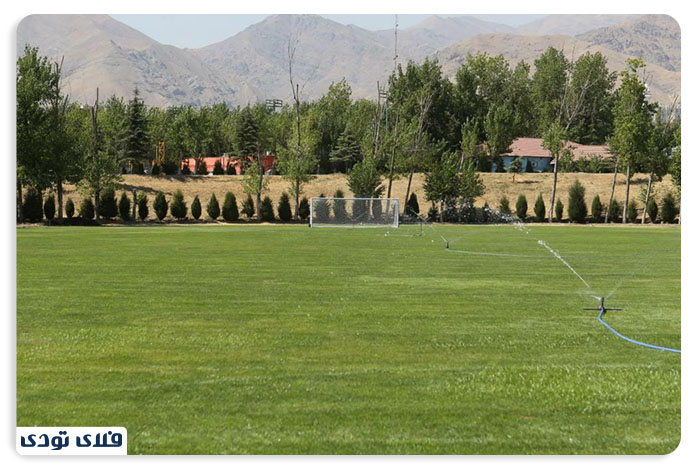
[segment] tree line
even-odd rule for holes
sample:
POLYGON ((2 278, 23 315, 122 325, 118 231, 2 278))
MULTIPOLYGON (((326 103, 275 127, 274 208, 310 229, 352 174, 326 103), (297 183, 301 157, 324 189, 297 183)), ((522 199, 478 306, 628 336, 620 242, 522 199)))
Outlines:
MULTIPOLYGON (((350 188, 356 196, 392 197, 392 182, 400 177, 408 179, 404 200, 411 198, 413 174, 425 171, 427 200, 442 206, 466 206, 485 189, 476 172, 488 171, 518 136, 540 137, 554 162, 551 207, 555 199, 557 172, 579 168, 568 155, 566 141, 588 144, 609 144, 614 154, 612 196, 617 173, 624 173, 627 181, 623 216, 626 220, 631 177, 639 171, 650 175, 644 206, 650 203, 652 183, 670 172, 680 188, 680 121, 677 100, 669 109, 650 102, 641 60, 631 60, 620 74, 608 72, 606 57, 599 53, 587 53, 573 60, 551 46, 531 64, 522 61, 513 67, 502 55, 469 54, 451 81, 444 76, 437 59, 397 66, 385 83, 379 84, 376 99, 355 99, 345 79, 331 85, 323 98, 305 102, 289 68, 294 100, 278 108, 259 103, 235 108, 222 103, 196 108, 192 106, 147 107, 136 90, 128 101, 114 95, 101 102, 95 89, 95 103, 73 103, 60 87, 62 64, 51 62, 29 45, 17 62, 17 182, 18 216, 21 220, 22 188, 29 185, 41 193, 50 188, 58 197, 58 218, 63 218, 62 185, 75 182, 82 193, 93 199, 98 212, 100 194, 116 185, 124 168, 140 174, 151 160, 157 163, 151 171, 174 175, 182 171, 182 160, 196 158, 196 172, 207 172, 203 157, 231 154, 240 157, 246 190, 256 195, 256 206, 259 211, 266 185, 260 157, 268 151, 278 156, 275 170, 289 181, 295 219, 299 219, 299 205, 304 185, 317 173, 345 172, 349 175, 350 188)), ((516 162, 510 170, 522 172, 516 162)), ((216 174, 230 170, 215 167, 216 174)))

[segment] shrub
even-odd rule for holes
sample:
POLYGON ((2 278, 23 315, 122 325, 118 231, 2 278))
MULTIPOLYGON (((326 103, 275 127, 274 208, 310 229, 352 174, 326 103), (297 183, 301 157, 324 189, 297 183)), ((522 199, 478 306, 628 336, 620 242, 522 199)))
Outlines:
POLYGON ((432 204, 428 212, 428 220, 429 222, 433 222, 438 220, 439 214, 437 207, 433 204, 432 204))
POLYGON ((483 223, 487 223, 490 217, 490 208, 487 202, 484 202, 484 204, 481 210, 481 222, 483 223))
POLYGON ((568 217, 571 222, 584 223, 587 217, 587 208, 585 200, 585 189, 580 182, 576 179, 570 188, 568 196, 568 217))
POLYGON ((222 165, 220 160, 216 160, 214 166, 213 171, 213 175, 223 175, 224 173, 224 169, 223 171, 222 165))
POLYGON ((118 207, 116 199, 114 189, 105 189, 101 194, 99 198, 99 216, 109 219, 114 218, 118 215, 118 207))
POLYGON ((179 220, 184 220, 187 216, 187 206, 184 200, 183 194, 181 190, 178 190, 174 192, 170 208, 170 212, 172 216, 179 220))
POLYGON ((346 222, 347 218, 347 214, 345 204, 344 195, 343 191, 339 189, 334 192, 333 199, 333 209, 335 221, 338 223, 346 222))
POLYGON ((144 166, 142 162, 136 162, 132 165, 131 174, 141 175, 144 174, 144 166))
POLYGON ((273 205, 272 201, 270 197, 266 196, 262 201, 260 210, 261 214, 261 221, 272 222, 275 218, 273 209, 273 205))
POLYGON ((192 174, 190 168, 188 164, 185 164, 181 169, 181 174, 184 175, 190 175, 192 174))
POLYGON ((609 205, 609 222, 618 222, 621 220, 622 212, 622 208, 616 199, 612 199, 609 205))
POLYGON ((25 194, 22 209, 24 219, 30 222, 37 222, 41 221, 43 217, 42 202, 41 196, 37 190, 33 188, 29 188, 25 194))
POLYGON ((247 197, 242 204, 242 214, 243 214, 248 218, 246 219, 251 219, 255 214, 255 209, 254 202, 250 194, 248 194, 247 197))
POLYGON ((178 171, 178 164, 172 161, 164 161, 162 164, 161 168, 161 172, 162 172, 167 175, 176 175, 178 171))
POLYGON ((51 221, 55 217, 56 207, 55 202, 55 198, 53 194, 51 194, 45 199, 43 207, 43 213, 47 221, 51 221))
POLYGON ((595 195, 592 202, 591 207, 592 218, 595 223, 600 223, 602 220, 601 216, 603 208, 599 195, 595 195))
POLYGON ((155 198, 153 205, 156 215, 159 221, 162 221, 166 217, 168 209, 168 203, 163 193, 159 191, 155 198))
POLYGON ((406 210, 406 214, 412 216, 419 216, 420 210, 418 200, 416 194, 412 192, 405 206, 406 210))
POLYGON ((205 160, 201 160, 197 162, 196 167, 196 174, 199 175, 207 175, 208 171, 207 166, 205 160))
POLYGON ((516 213, 518 218, 523 221, 526 219, 527 212, 528 206, 526 197, 522 193, 518 198, 516 204, 516 213))
POLYGON ((284 192, 281 196, 278 207, 278 216, 282 221, 287 222, 292 219, 292 212, 291 208, 288 194, 284 192))
POLYGON ((509 201, 507 197, 505 196, 504 196, 500 199, 499 204, 499 212, 508 216, 511 212, 509 205, 509 201))
POLYGON ((561 201, 562 200, 558 199, 555 206, 555 217, 558 222, 561 222, 563 218, 563 214, 564 206, 561 201))
POLYGON ((668 192, 666 196, 663 198, 661 206, 661 215, 663 222, 670 224, 674 222, 678 213, 675 199, 671 192, 668 192))
POLYGON ((70 219, 74 216, 75 210, 74 202, 73 202, 71 198, 68 198, 66 202, 65 209, 66 216, 69 220, 70 219))
POLYGON ((228 164, 226 170, 226 174, 229 175, 237 175, 236 169, 234 165, 232 164, 228 164))
POLYGON ((638 216, 637 205, 635 199, 631 199, 628 205, 627 212, 627 221, 631 223, 635 222, 638 216))
POLYGON ((118 206, 119 215, 123 221, 129 221, 130 215, 131 204, 130 200, 125 192, 123 192, 120 198, 118 206))
POLYGON ((539 193, 534 206, 535 218, 537 222, 542 222, 545 220, 546 210, 545 204, 541 193, 539 193))
POLYGON ((142 193, 138 194, 137 203, 138 216, 142 222, 147 218, 149 213, 148 202, 148 197, 142 193))
POLYGON ((95 208, 91 198, 86 196, 82 201, 80 205, 80 217, 84 220, 93 220, 95 216, 95 208))
POLYGON ((236 222, 239 218, 239 213, 238 209, 235 195, 231 192, 227 192, 224 201, 223 205, 222 212, 223 219, 227 222, 236 222))
POLYGON ((309 201, 306 196, 301 199, 299 206, 298 212, 299 216, 302 221, 306 221, 308 218, 310 214, 310 208, 309 201))
POLYGON ((658 215, 658 207, 657 203, 654 198, 655 197, 651 198, 647 206, 647 213, 650 218, 651 222, 654 223, 657 221, 658 215))
POLYGON ((191 213, 194 219, 197 220, 200 218, 202 211, 200 200, 198 196, 196 195, 192 203, 191 208, 191 213))
POLYGON ((325 195, 321 193, 314 207, 315 212, 315 216, 317 221, 327 223, 325 222, 329 222, 330 212, 330 207, 328 201, 324 199, 325 195))
POLYGON ((208 216, 213 220, 216 220, 220 215, 220 208, 219 203, 214 193, 213 193, 208 203, 206 208, 208 216))
POLYGON ((160 167, 158 164, 154 164, 152 167, 151 172, 152 175, 159 175, 161 171, 160 167))

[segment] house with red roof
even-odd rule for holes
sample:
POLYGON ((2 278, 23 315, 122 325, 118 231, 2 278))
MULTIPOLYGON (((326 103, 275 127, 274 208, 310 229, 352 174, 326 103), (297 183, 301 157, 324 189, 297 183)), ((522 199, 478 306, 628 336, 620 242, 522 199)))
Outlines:
MULTIPOLYGON (((535 172, 548 172, 553 171, 553 159, 548 150, 542 147, 542 138, 531 138, 525 137, 515 139, 511 145, 508 152, 500 155, 500 159, 505 169, 518 157, 522 158, 522 167, 524 172, 529 167, 535 172)), ((574 161, 584 158, 588 158, 596 156, 605 159, 610 159, 614 157, 610 151, 608 145, 584 145, 571 141, 565 143, 565 148, 571 152, 574 161)), ((492 161, 492 171, 497 171, 497 161, 492 161)))

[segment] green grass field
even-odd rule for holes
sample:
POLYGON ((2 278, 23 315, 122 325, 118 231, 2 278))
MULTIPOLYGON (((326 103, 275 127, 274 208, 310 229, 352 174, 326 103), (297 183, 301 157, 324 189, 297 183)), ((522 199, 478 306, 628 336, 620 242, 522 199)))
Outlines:
POLYGON ((355 453, 448 454, 551 453, 668 453, 676 448, 680 439, 680 355, 638 347, 616 338, 596 321, 596 312, 581 309, 597 305, 577 276, 536 242, 541 238, 568 260, 599 295, 613 294, 607 305, 625 309, 605 316, 608 323, 631 338, 680 349, 680 228, 530 226, 528 232, 509 226, 464 226, 426 227, 422 237, 413 237, 419 227, 407 226, 388 232, 384 229, 309 229, 305 226, 170 226, 166 227, 37 228, 17 229, 17 426, 125 426, 130 454, 210 453, 355 453), (445 252, 441 235, 450 240, 450 249, 532 256, 508 257, 445 252))

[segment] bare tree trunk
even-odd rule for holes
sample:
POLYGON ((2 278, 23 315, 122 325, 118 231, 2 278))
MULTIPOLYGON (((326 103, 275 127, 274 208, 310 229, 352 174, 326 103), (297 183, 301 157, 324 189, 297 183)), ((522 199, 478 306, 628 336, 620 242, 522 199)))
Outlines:
POLYGON ((558 174, 558 155, 556 155, 554 159, 555 163, 554 164, 554 168, 552 188, 550 203, 549 212, 549 223, 553 223, 554 209, 556 193, 557 182, 558 174))
POLYGON ((610 210, 611 204, 613 200, 615 189, 617 174, 618 173, 619 161, 618 157, 616 157, 615 166, 612 182, 609 200, 608 201, 607 208, 605 216, 605 223, 609 223, 610 210))
POLYGON ((627 163, 626 174, 626 182, 625 201, 623 209, 623 216, 622 223, 625 224, 627 223, 627 209, 629 201, 630 183, 630 176, 631 178, 630 169, 630 165, 631 164, 627 163))
POLYGON ((17 222, 21 223, 23 220, 22 199, 22 184, 18 179, 17 182, 17 222))
POLYGON ((56 189, 57 194, 58 212, 58 220, 62 221, 63 217, 63 190, 62 181, 58 181, 56 189))
POLYGON ((406 204, 410 195, 412 180, 415 169, 415 165, 412 165, 411 170, 410 170, 408 179, 406 195, 404 206, 404 214, 406 214, 406 204))
POLYGON ((652 184, 653 180, 653 173, 651 173, 649 177, 649 181, 647 189, 647 191, 644 204, 644 208, 643 210, 641 224, 645 224, 647 209, 650 200, 652 184))

